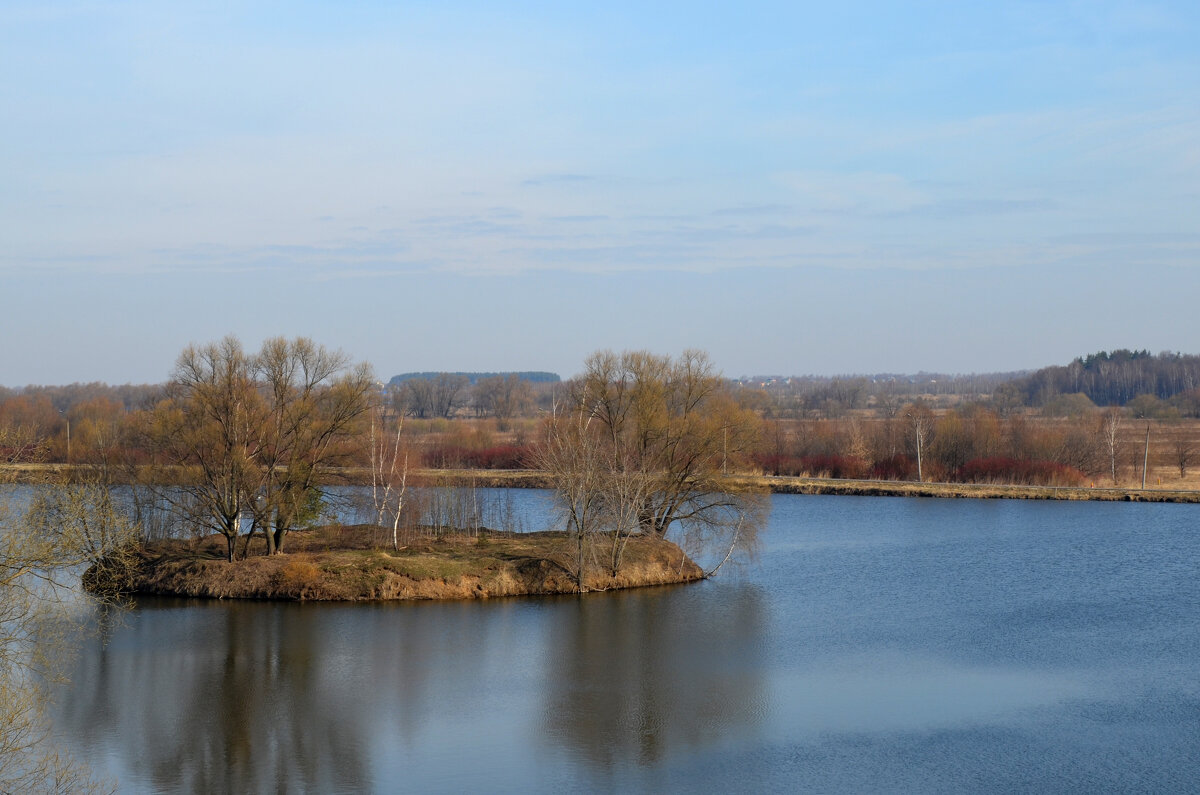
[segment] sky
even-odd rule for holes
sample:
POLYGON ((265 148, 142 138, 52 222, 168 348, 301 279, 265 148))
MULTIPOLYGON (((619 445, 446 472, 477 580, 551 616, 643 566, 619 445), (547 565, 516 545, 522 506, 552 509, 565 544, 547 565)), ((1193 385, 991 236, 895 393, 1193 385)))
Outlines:
POLYGON ((705 350, 726 376, 1028 370, 1115 347, 1200 353, 1200 3, 1181 2, 684 2, 583 4, 523 2, 35 2, 0 0, 0 385, 165 381, 182 347, 234 334, 253 350, 268 336, 304 336, 373 364, 382 379, 407 370, 550 370, 569 377, 598 349, 705 350))

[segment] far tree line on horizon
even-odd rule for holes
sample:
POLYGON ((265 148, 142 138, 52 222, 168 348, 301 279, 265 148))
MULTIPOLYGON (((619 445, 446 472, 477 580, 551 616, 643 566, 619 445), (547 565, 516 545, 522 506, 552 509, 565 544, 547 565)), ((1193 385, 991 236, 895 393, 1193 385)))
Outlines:
MULTIPOLYGON (((831 378, 720 380, 725 395, 761 420, 761 432, 742 460, 747 471, 836 477, 1062 484, 1115 482, 1140 472, 1146 423, 1151 425, 1149 457, 1152 471, 1170 469, 1183 479, 1196 459, 1200 406, 1200 356, 1116 351, 1083 357, 1067 365, 1016 376, 831 378)), ((359 387, 381 430, 401 427, 409 468, 524 468, 537 466, 536 451, 546 418, 561 410, 578 380, 560 382, 551 374, 483 373, 408 374, 384 385, 364 372, 359 387)), ((179 371, 169 385, 110 387, 98 384, 0 389, 0 427, 8 430, 0 462, 39 460, 78 463, 149 463, 163 459, 161 445, 145 433, 145 418, 180 389, 179 371)), ((371 429, 359 415, 337 427, 338 442, 322 452, 330 466, 370 466, 369 446, 362 441, 371 429)), ((293 485, 269 484, 272 503, 293 492, 293 485)), ((282 408, 245 407, 268 415, 282 408)), ((310 389, 323 389, 333 381, 310 384, 310 389)))
MULTIPOLYGON (((1081 356, 1069 364, 1036 370, 1000 373, 948 374, 923 372, 916 374, 749 376, 729 379, 738 389, 754 393, 754 402, 767 418, 802 419, 831 418, 846 412, 866 409, 884 411, 898 403, 921 397, 936 407, 963 401, 980 401, 1002 413, 1022 409, 1058 409, 1054 404, 1084 396, 1092 407, 1137 405, 1158 415, 1200 419, 1200 355, 1120 349, 1081 356)), ((403 373, 380 385, 393 409, 413 416, 466 418, 495 417, 489 395, 500 381, 521 382, 530 400, 522 402, 512 416, 525 416, 547 409, 563 380, 557 374, 543 371, 501 372, 427 372, 403 373), (419 397, 405 385, 414 382, 438 382, 454 397, 440 405, 420 405, 419 397)), ((95 382, 55 386, 33 385, 0 388, 0 418, 33 421, 48 429, 72 415, 92 416, 139 409, 158 399, 166 384, 135 384, 113 385, 95 382)))

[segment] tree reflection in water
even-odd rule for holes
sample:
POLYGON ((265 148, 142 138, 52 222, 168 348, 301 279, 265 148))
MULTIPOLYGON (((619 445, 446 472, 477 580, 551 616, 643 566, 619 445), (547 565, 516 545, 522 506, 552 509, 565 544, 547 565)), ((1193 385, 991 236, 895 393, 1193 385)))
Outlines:
POLYGON ((503 781, 614 780, 623 770, 642 769, 746 736, 758 729, 765 705, 760 640, 766 631, 761 592, 749 586, 700 584, 686 587, 571 597, 426 604, 314 605, 146 600, 112 631, 108 642, 89 638, 58 712, 57 726, 71 745, 121 779, 122 787, 167 792, 347 791, 453 789, 503 781), (565 751, 571 760, 564 771, 549 761, 565 751))
POLYGON ((188 608, 185 602, 147 601, 131 621, 116 632, 110 645, 97 642, 81 654, 88 661, 77 669, 71 695, 62 705, 60 722, 78 741, 105 746, 89 750, 89 757, 116 755, 136 777, 159 791, 194 792, 363 790, 370 784, 361 726, 346 702, 367 697, 344 681, 321 650, 320 622, 295 620, 302 606, 286 606, 265 610, 242 604, 206 605, 206 609, 188 608), (94 726, 120 727, 119 733, 95 734, 94 726))
POLYGON ((97 774, 119 776, 122 791, 537 791, 788 791, 798 786, 817 791, 1045 791, 1076 790, 1187 791, 1196 789, 1200 640, 1194 607, 1200 603, 1200 543, 1188 505, 905 501, 870 498, 779 496, 767 551, 748 576, 667 588, 558 598, 434 604, 342 605, 146 601, 113 630, 107 647, 88 637, 55 716, 55 732, 97 774))
POLYGON ((722 588, 719 597, 702 585, 587 596, 578 600, 578 609, 557 611, 548 648, 545 725, 548 736, 600 769, 614 771, 634 765, 654 765, 679 752, 691 752, 753 734, 760 726, 766 707, 761 654, 765 615, 759 590, 752 586, 722 588))

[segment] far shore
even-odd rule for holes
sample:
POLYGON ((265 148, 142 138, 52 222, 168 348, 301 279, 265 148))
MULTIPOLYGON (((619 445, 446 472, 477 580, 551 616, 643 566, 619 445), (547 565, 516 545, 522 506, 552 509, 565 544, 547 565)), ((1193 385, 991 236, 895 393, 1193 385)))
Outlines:
MULTIPOLYGON (((754 475, 731 475, 730 479, 737 483, 779 494, 825 494, 832 495, 987 499, 1013 499, 1140 502, 1200 503, 1200 490, 1186 489, 1112 487, 1044 486, 968 483, 929 483, 887 480, 855 480, 809 477, 754 475)), ((553 488, 552 478, 545 472, 534 470, 421 469, 410 472, 414 482, 452 486, 472 486, 480 488, 553 488)), ((8 482, 31 483, 75 478, 91 470, 87 465, 47 464, 0 465, 0 471, 8 482)), ((340 471, 333 480, 348 485, 371 485, 371 472, 364 468, 348 468, 340 471)), ((162 468, 163 476, 156 480, 169 483, 176 476, 173 468, 162 468)))

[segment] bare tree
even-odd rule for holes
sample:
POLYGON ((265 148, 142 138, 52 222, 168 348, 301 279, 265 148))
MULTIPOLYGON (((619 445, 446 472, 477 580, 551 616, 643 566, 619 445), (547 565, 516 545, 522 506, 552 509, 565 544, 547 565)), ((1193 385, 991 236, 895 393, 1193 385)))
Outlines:
POLYGON ((1124 448, 1120 435, 1120 431, 1122 423, 1122 414, 1120 408, 1112 407, 1104 412, 1101 416, 1099 430, 1103 445, 1108 457, 1111 478, 1114 485, 1118 483, 1118 460, 1124 448))
POLYGON ((356 422, 367 412, 375 383, 370 367, 364 364, 351 367, 349 357, 342 353, 330 351, 306 338, 267 340, 254 360, 254 368, 267 404, 267 420, 262 429, 262 487, 252 498, 257 520, 267 533, 268 554, 281 553, 287 531, 313 518, 320 511, 320 488, 326 481, 332 468, 351 453, 356 422))
POLYGON ((903 417, 908 426, 909 432, 914 442, 918 468, 918 481, 923 483, 923 454, 934 428, 934 417, 932 412, 921 400, 907 406, 903 412, 903 417))
POLYGON ((528 411, 533 402, 533 392, 530 384, 515 373, 504 375, 498 375, 481 378, 474 387, 474 401, 477 411, 482 415, 493 415, 499 422, 501 430, 505 430, 508 423, 513 417, 528 411))
POLYGON ((407 492, 409 465, 409 451, 403 440, 403 415, 397 416, 395 434, 389 433, 387 426, 387 415, 382 406, 377 406, 373 412, 370 427, 370 461, 372 473, 372 497, 377 525, 381 526, 390 519, 392 530, 392 544, 394 551, 399 549, 398 530, 405 505, 407 492))
POLYGON ((400 399, 404 406, 407 413, 420 419, 424 419, 435 415, 435 399, 432 379, 420 378, 414 378, 403 382, 399 391, 400 399))
POLYGON ((698 351, 685 351, 678 359, 639 351, 622 353, 600 352, 587 359, 585 375, 573 386, 574 409, 595 418, 621 460, 643 472, 653 473, 655 479, 643 504, 640 520, 643 531, 662 537, 676 524, 690 529, 713 522, 724 525, 719 519, 728 509, 737 507, 751 491, 725 477, 731 459, 736 463, 751 451, 759 438, 760 421, 756 414, 741 407, 728 393, 723 377, 716 373, 706 355, 698 351))
POLYGON ((1104 470, 1106 454, 1100 448, 1100 440, 1086 428, 1073 424, 1064 431, 1050 457, 1054 461, 1065 466, 1071 467, 1092 476, 1104 470))
POLYGON ((467 376, 448 373, 440 373, 433 379, 434 397, 434 408, 437 415, 446 418, 450 418, 458 408, 462 406, 469 381, 467 376))
POLYGON ((266 401, 257 389, 252 358, 245 353, 238 338, 229 335, 219 342, 199 347, 189 345, 180 356, 167 390, 168 397, 150 414, 147 435, 151 447, 167 463, 181 467, 184 472, 180 486, 164 493, 184 520, 201 527, 210 527, 226 537, 228 560, 233 561, 243 513, 263 485, 262 428, 269 422, 266 401))
POLYGON ((585 565, 588 540, 607 533, 607 567, 615 574, 630 536, 641 534, 662 538, 671 532, 678 542, 695 550, 731 537, 739 548, 753 545, 763 514, 756 509, 758 493, 725 473, 737 470, 759 435, 758 415, 734 401, 704 355, 690 350, 677 360, 644 352, 598 353, 588 358, 585 374, 569 386, 570 397, 565 408, 553 412, 541 450, 541 466, 555 475, 559 498, 571 530, 576 535, 579 566, 585 565))
POLYGON ((402 383, 408 412, 419 418, 441 417, 450 418, 458 408, 462 406, 469 380, 468 376, 442 372, 432 377, 412 378, 402 383))
POLYGON ((1188 466, 1194 462, 1196 454, 1195 442, 1183 432, 1178 432, 1172 440, 1172 450, 1174 461, 1178 468, 1181 479, 1186 478, 1188 466))
POLYGON ((146 436, 159 458, 184 470, 180 485, 162 493, 185 522, 221 533, 227 540, 228 560, 233 561, 244 515, 252 516, 252 530, 263 529, 269 553, 280 552, 287 532, 320 509, 320 488, 332 466, 351 451, 349 441, 356 420, 365 412, 375 381, 366 364, 351 368, 346 357, 304 339, 269 339, 256 357, 246 354, 237 338, 230 336, 217 343, 186 349, 179 359, 165 400, 150 413, 146 436))
POLYGON ((934 459, 940 463, 946 472, 953 473, 974 457, 974 439, 970 428, 956 411, 950 410, 935 422, 934 440, 928 448, 934 459))
POLYGON ((576 551, 574 576, 580 593, 585 591, 586 565, 594 537, 604 525, 605 498, 604 485, 606 461, 590 418, 585 412, 559 413, 556 409, 547 422, 545 437, 537 449, 536 460, 539 467, 551 474, 558 503, 562 511, 567 530, 575 542, 576 551))

